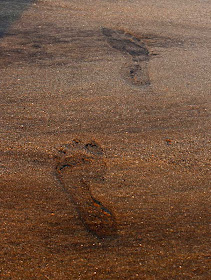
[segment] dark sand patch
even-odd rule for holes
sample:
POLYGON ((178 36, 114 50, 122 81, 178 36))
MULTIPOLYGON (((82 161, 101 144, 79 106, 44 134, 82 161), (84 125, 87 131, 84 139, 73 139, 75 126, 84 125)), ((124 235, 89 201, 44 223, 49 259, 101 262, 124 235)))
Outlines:
POLYGON ((15 0, 8 0, 4 1, 1 1, 0 4, 0 38, 6 35, 8 29, 11 25, 12 24, 21 17, 21 15, 25 9, 26 9, 36 0, 19 0, 21 1, 15 0))

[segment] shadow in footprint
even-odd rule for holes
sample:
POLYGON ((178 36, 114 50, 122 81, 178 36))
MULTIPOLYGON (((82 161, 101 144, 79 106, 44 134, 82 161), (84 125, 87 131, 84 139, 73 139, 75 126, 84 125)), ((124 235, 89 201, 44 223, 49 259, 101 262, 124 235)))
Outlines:
POLYGON ((82 221, 87 229, 92 233, 100 238, 116 236, 117 232, 117 227, 116 220, 112 212, 106 208, 103 204, 92 196, 90 186, 92 182, 98 182, 105 179, 103 177, 106 171, 106 166, 103 157, 104 155, 103 150, 94 140, 84 144, 79 140, 73 140, 72 143, 61 146, 59 150, 60 154, 56 168, 56 174, 64 190, 69 196, 76 208, 82 221))
POLYGON ((149 52, 145 44, 135 37, 130 34, 120 30, 114 30, 106 28, 102 28, 102 33, 106 38, 110 46, 118 50, 131 56, 132 58, 132 63, 124 66, 122 70, 122 74, 123 78, 133 84, 133 85, 142 86, 150 85, 150 81, 148 71, 149 52))

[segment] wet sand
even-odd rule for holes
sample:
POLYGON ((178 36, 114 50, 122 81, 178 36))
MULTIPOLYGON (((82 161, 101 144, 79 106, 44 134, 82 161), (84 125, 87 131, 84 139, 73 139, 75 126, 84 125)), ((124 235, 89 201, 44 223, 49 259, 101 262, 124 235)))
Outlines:
POLYGON ((1 141, 1 160, 0 171, 1 177, 0 200, 1 225, 0 230, 0 279, 49 279, 53 280, 78 279, 169 279, 209 279, 210 173, 210 44, 210 5, 209 1, 134 1, 76 1, 40 0, 29 7, 10 27, 0 42, 1 141), (89 199, 83 199, 83 188, 77 185, 75 193, 62 185, 56 174, 61 147, 69 147, 73 140, 83 144, 83 150, 91 143, 97 143, 98 150, 90 152, 86 159, 94 165, 84 165, 84 151, 73 152, 78 155, 67 161, 73 175, 76 181, 93 171, 94 176, 89 178, 89 199), (115 218, 116 236, 109 235, 102 238, 84 225, 84 212, 101 207, 100 221, 104 220, 103 211, 115 218), (105 169, 99 181, 99 172, 94 173, 100 165, 95 158, 101 148, 105 169), (92 208, 86 208, 84 201, 90 202, 90 197, 94 198, 92 208))
POLYGON ((24 10, 30 7, 30 3, 31 4, 35 1, 33 0, 5 0, 0 2, 0 38, 6 35, 8 29, 14 21, 18 20, 21 16, 24 10))

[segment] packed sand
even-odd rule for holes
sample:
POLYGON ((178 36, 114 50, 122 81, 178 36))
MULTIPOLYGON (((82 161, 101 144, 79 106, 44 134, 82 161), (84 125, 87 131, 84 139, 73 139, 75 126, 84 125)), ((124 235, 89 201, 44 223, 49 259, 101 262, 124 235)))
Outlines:
POLYGON ((210 1, 184 0, 157 1, 129 0, 110 1, 96 0, 40 0, 31 4, 10 26, 0 40, 1 144, 1 160, 0 171, 1 177, 0 200, 1 225, 0 230, 0 279, 5 280, 27 279, 74 280, 102 279, 173 280, 209 280, 209 263, 210 178, 210 83, 211 55, 210 21, 211 7, 210 1))

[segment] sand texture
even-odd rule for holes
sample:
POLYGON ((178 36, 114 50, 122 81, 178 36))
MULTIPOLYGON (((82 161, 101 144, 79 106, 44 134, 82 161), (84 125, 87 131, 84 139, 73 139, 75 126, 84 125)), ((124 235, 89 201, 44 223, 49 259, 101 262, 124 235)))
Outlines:
POLYGON ((87 280, 91 279, 102 280, 209 280, 210 236, 210 128, 211 48, 210 25, 211 1, 181 0, 160 1, 126 0, 113 1, 109 0, 39 0, 32 3, 6 27, 6 23, 0 39, 0 98, 1 116, 0 213, 1 217, 0 236, 0 280, 87 280))

